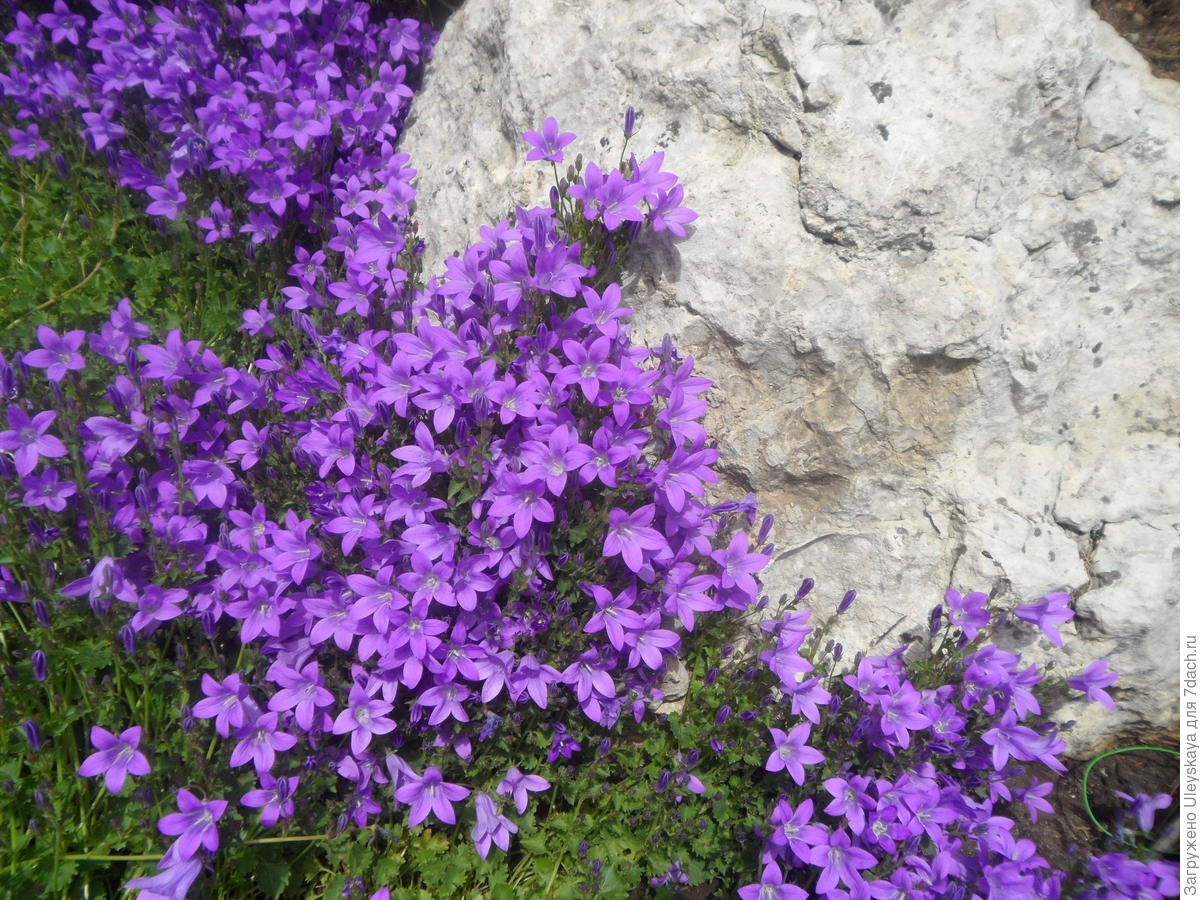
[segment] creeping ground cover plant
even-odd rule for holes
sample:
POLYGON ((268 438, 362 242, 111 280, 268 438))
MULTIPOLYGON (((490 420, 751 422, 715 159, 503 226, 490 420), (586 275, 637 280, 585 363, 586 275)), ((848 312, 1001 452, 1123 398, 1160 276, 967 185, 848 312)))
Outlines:
MULTIPOLYGON (((881 656, 848 656, 806 606, 812 582, 768 613, 756 578, 769 561, 771 517, 759 518, 754 500, 715 502, 717 450, 704 426, 706 381, 670 341, 637 346, 619 275, 635 243, 682 238, 695 217, 662 153, 628 152, 638 124, 630 109, 616 165, 565 159, 574 136, 552 118, 526 133, 529 159, 553 170, 548 206, 520 208, 423 280, 423 247, 410 211, 416 172, 395 142, 408 107, 407 69, 425 59, 433 38, 409 21, 371 25, 364 5, 320 0, 156 7, 97 0, 90 20, 58 1, 48 14, 17 13, 3 95, 18 109, 7 152, 20 158, 51 151, 47 138, 77 126, 158 218, 188 217, 207 241, 245 240, 257 262, 275 253, 290 279, 273 303, 248 299, 241 327, 256 349, 249 359, 227 359, 176 329, 157 334, 121 299, 99 329, 39 326, 32 346, 0 358, 0 593, 5 681, 0 700, 0 809, 4 809, 0 886, 73 896, 228 897, 671 896, 696 883, 738 897, 1152 897, 1178 894, 1178 868, 1133 839, 1063 871, 1049 866, 1017 821, 1053 812, 1048 797, 1065 746, 1048 711, 1069 690, 1109 706, 1116 676, 1102 660, 1063 682, 1022 661, 1006 639, 1023 622, 1060 645, 1056 627, 1073 617, 1069 594, 1053 594, 1001 616, 984 594, 950 592, 931 618, 928 641, 881 656)), ((1152 835, 1170 798, 1140 795, 1120 836, 1152 835)))

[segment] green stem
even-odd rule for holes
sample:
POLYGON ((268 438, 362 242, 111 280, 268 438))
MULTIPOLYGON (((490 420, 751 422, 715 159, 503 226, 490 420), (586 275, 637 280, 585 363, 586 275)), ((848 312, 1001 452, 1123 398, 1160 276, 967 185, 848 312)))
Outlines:
POLYGON ((270 837, 246 840, 241 842, 243 844, 253 845, 258 844, 268 844, 298 842, 308 842, 326 840, 327 836, 323 834, 318 835, 307 835, 270 837))
POLYGON ((60 858, 67 861, 98 862, 123 862, 156 861, 162 859, 162 854, 105 855, 73 854, 67 854, 60 858))

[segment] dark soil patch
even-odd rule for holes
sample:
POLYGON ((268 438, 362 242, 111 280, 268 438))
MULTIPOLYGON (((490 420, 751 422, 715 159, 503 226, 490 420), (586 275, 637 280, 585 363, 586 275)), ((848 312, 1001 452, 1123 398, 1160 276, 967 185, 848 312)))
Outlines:
MULTIPOLYGON (((1110 831, 1116 831, 1116 823, 1127 804, 1116 795, 1118 791, 1133 796, 1142 793, 1150 795, 1170 794, 1174 801, 1171 807, 1156 813, 1154 839, 1159 841, 1160 854, 1164 859, 1179 858, 1177 827, 1172 840, 1172 825, 1178 819, 1179 758, 1173 754, 1151 751, 1121 753, 1100 761, 1093 768, 1089 777, 1088 794, 1093 814, 1110 831)), ((1009 812, 1019 823, 1018 833, 1035 841, 1041 855, 1056 869, 1070 870, 1077 860, 1118 849, 1088 818, 1083 802, 1082 779, 1088 759, 1068 763, 1068 771, 1061 776, 1049 798, 1056 812, 1039 815, 1037 823, 1031 823, 1022 804, 1009 812)), ((1139 746, 1178 747, 1178 739, 1169 735, 1149 736, 1141 733, 1113 743, 1112 748, 1139 746)))
POLYGON ((1159 77, 1180 81, 1180 0, 1093 0, 1093 8, 1097 14, 1135 47, 1149 63, 1154 74, 1159 77))

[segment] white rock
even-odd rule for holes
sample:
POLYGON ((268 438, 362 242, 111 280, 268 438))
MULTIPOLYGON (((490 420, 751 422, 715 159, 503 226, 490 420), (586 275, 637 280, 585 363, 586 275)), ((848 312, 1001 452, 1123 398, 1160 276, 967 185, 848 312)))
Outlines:
POLYGON ((700 218, 683 244, 651 243, 633 262, 627 288, 640 336, 652 342, 668 331, 714 381, 708 429, 721 442, 726 493, 753 489, 777 520, 777 558, 764 579, 774 597, 815 576, 825 611, 853 586, 860 598, 839 627, 849 653, 921 638, 928 610, 949 586, 990 591, 1007 607, 1059 588, 1079 593, 1080 623, 1070 634, 1064 669, 1104 654, 1121 674, 1121 716, 1077 715, 1076 750, 1098 746, 1107 730, 1175 723, 1176 642, 1178 482, 1178 85, 1153 78, 1143 60, 1080 0, 883 2, 822 0, 709 0, 647 4, 544 0, 470 0, 449 20, 404 141, 419 170, 418 216, 434 261, 461 248, 514 205, 546 202, 549 168, 525 163, 521 133, 551 115, 580 138, 569 150, 615 165, 625 105, 641 113, 632 149, 643 155, 663 147, 700 218), (1095 581, 1100 570, 1123 573, 1109 584, 1095 581))

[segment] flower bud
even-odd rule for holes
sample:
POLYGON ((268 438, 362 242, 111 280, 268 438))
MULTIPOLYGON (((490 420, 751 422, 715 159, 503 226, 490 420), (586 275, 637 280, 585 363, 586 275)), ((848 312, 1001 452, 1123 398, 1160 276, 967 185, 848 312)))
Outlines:
POLYGON ((36 751, 40 750, 42 745, 40 733, 36 722, 32 720, 25 720, 21 723, 21 727, 30 746, 31 750, 36 751))
POLYGON ((50 614, 48 608, 45 603, 41 598, 36 598, 33 603, 33 608, 37 621, 44 627, 49 627, 50 621, 50 614))
POLYGON ((732 713, 731 705, 726 704, 719 708, 715 718, 715 724, 719 726, 724 724, 728 719, 732 713))
POLYGON ((857 596, 857 592, 854 590, 850 590, 845 593, 839 606, 837 612, 839 614, 846 612, 854 602, 857 596))
POLYGON ((44 682, 47 676, 47 660, 46 655, 43 650, 38 649, 33 652, 31 659, 34 680, 38 682, 44 682))
POLYGON ((118 635, 124 649, 127 654, 132 655, 136 652, 137 640, 136 633, 130 624, 126 624, 119 629, 118 635))
POLYGON ((937 604, 931 612, 929 619, 929 629, 931 636, 936 635, 941 628, 943 615, 943 608, 941 604, 937 604))
POLYGON ((768 514, 763 519, 758 533, 757 542, 761 544, 765 540, 772 528, 775 520, 773 515, 768 514))
POLYGON ((626 139, 631 138, 634 132, 636 113, 633 107, 631 106, 626 108, 624 119, 624 127, 623 132, 626 139))
POLYGON ((815 581, 810 577, 806 577, 797 591, 795 596, 795 600, 798 601, 802 600, 810 594, 815 585, 815 581))

